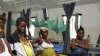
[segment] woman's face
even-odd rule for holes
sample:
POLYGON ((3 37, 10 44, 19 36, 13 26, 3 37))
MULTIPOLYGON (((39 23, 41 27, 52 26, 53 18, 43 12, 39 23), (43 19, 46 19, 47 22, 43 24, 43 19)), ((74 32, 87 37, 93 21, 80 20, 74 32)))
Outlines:
POLYGON ((17 28, 20 33, 24 33, 26 29, 26 22, 22 21, 21 21, 17 28))
POLYGON ((46 38, 47 38, 48 34, 48 30, 42 30, 42 36, 46 38))
POLYGON ((83 39, 84 35, 84 31, 80 30, 79 31, 77 34, 77 36, 79 39, 83 39))
POLYGON ((0 20, 0 37, 2 37, 4 33, 4 24, 2 20, 0 20))

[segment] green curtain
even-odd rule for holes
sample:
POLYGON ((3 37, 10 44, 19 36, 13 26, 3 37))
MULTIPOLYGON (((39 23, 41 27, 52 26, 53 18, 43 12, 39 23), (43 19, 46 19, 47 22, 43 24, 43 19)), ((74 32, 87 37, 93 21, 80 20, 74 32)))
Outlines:
POLYGON ((66 25, 63 24, 63 22, 59 16, 57 16, 57 18, 55 22, 54 21, 54 26, 53 31, 57 32, 55 33, 60 33, 64 31, 66 31, 66 25))
POLYGON ((11 25, 16 26, 16 20, 12 19, 11 21, 11 25))
POLYGON ((51 20, 48 18, 44 23, 44 27, 46 27, 50 29, 53 29, 54 28, 54 24, 52 23, 56 20, 51 20))
POLYGON ((36 16, 35 22, 31 21, 34 26, 35 24, 35 27, 41 27, 44 23, 43 22, 45 21, 39 21, 39 18, 36 16))
POLYGON ((34 26, 35 24, 35 27, 46 27, 53 30, 54 32, 59 33, 65 31, 66 31, 66 25, 64 25, 62 20, 60 20, 62 19, 57 16, 57 18, 53 20, 50 20, 49 16, 48 19, 46 21, 44 20, 39 21, 39 18, 36 16, 35 22, 33 22, 31 21, 34 26))

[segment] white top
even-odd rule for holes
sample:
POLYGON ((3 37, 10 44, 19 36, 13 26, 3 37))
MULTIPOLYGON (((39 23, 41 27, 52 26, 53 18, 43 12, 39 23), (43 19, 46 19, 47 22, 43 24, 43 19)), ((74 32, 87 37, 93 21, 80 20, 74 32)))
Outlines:
POLYGON ((0 52, 0 56, 11 56, 11 55, 8 50, 8 48, 4 40, 3 39, 2 37, 1 40, 3 42, 5 49, 5 51, 1 53, 0 52))
POLYGON ((44 50, 44 48, 49 48, 49 47, 53 48, 54 47, 52 43, 48 40, 50 43, 46 43, 42 38, 43 42, 41 45, 41 46, 44 50))
MULTIPOLYGON (((27 56, 27 55, 22 43, 18 42, 16 43, 14 43, 14 49, 16 50, 17 54, 17 56, 27 56)), ((33 49, 32 46, 30 47, 33 49)), ((33 52, 34 52, 35 51, 33 51, 33 52)), ((34 54, 34 56, 35 56, 35 55, 34 54)))
POLYGON ((27 56, 27 55, 24 48, 23 49, 23 44, 19 42, 15 43, 14 44, 14 49, 16 50, 17 54, 17 56, 27 56))

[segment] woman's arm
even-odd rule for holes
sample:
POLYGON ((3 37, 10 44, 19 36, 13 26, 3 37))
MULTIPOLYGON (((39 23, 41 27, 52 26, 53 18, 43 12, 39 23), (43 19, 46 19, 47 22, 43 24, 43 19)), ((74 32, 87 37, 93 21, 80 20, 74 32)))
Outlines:
POLYGON ((84 48, 88 49, 89 48, 89 44, 88 40, 84 40, 84 44, 78 44, 78 46, 84 48))
POLYGON ((34 39, 30 42, 33 44, 38 43, 40 45, 41 45, 43 41, 42 42, 41 38, 36 38, 38 39, 34 39))
POLYGON ((38 39, 34 39, 32 42, 32 44, 38 43, 38 45, 37 49, 38 47, 36 56, 43 56, 41 55, 43 50, 41 46, 39 45, 41 45, 43 41, 42 42, 41 38, 36 38, 38 39))
POLYGON ((36 56, 42 56, 41 53, 42 55, 42 51, 40 50, 38 50, 36 56))
POLYGON ((13 54, 10 47, 10 45, 5 39, 5 42, 8 48, 8 50, 11 55, 12 56, 17 56, 13 54))
POLYGON ((30 42, 33 44, 38 43, 39 42, 39 38, 35 38, 37 39, 34 39, 30 42))
POLYGON ((77 48, 78 43, 76 43, 76 39, 72 39, 71 42, 71 48, 74 48, 72 49, 77 48))

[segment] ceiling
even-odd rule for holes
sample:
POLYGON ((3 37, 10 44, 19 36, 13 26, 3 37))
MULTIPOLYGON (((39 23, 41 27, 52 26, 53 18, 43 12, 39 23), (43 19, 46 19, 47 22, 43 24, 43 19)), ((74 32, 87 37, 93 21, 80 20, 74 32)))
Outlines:
POLYGON ((32 8, 32 10, 39 10, 45 8, 54 8, 61 7, 63 3, 69 3, 75 1, 76 3, 76 5, 91 4, 94 3, 100 3, 100 0, 0 0, 0 8, 1 6, 0 10, 5 11, 10 11, 8 10, 13 11, 21 11, 23 9, 28 8, 32 8))

